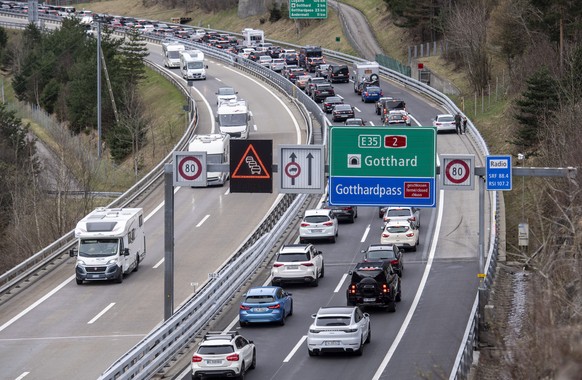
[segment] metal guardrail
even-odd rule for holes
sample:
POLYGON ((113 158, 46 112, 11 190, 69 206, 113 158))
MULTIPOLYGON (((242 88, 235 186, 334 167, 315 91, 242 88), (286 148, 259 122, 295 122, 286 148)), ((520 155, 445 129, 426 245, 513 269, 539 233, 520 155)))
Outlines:
MULTIPOLYGON (((114 364, 101 378, 106 379, 147 378, 142 376, 141 369, 148 373, 166 363, 175 355, 170 348, 172 339, 168 339, 170 332, 176 333, 181 332, 190 339, 196 334, 184 325, 177 326, 167 323, 151 334, 160 337, 167 337, 162 340, 152 340, 150 335, 114 364), (145 342, 154 343, 150 348, 145 342), (139 353, 140 348, 148 351, 139 353), (131 370, 132 376, 127 375, 131 370)), ((301 91, 280 75, 255 63, 209 47, 199 43, 186 43, 202 50, 210 56, 228 62, 234 66, 266 79, 288 95, 299 100, 308 111, 319 121, 324 133, 329 122, 320 107, 301 91)), ((473 359, 473 352, 477 344, 479 323, 478 304, 486 302, 477 295, 468 324, 449 379, 466 379, 473 359)), ((448 97, 423 83, 382 66, 379 72, 390 80, 431 99, 451 113, 463 112, 448 97)), ((491 201, 491 218, 492 224, 488 255, 485 268, 486 277, 484 283, 487 290, 491 287, 496 269, 498 250, 498 232, 499 218, 498 193, 494 191, 491 201)), ((469 135, 483 156, 490 154, 487 145, 472 122, 468 118, 469 135)), ((362 62, 364 59, 325 49, 324 54, 335 60, 347 62, 362 62)), ((252 244, 255 249, 249 249, 249 254, 263 254, 266 247, 259 244, 261 237, 252 244)), ((273 40, 268 41, 286 46, 300 48, 300 46, 273 40)), ((186 318, 192 315, 187 313, 178 315, 186 318)), ((245 254, 234 255, 234 259, 245 256, 245 254)), ((487 299, 489 290, 482 293, 487 299)), ((153 40, 160 41, 161 37, 152 37, 153 40)), ((228 266, 222 270, 228 273, 228 266)), ((158 166, 163 168, 165 161, 158 166)), ((195 304, 196 298, 190 301, 195 304)), ((175 321, 172 317, 169 321, 175 321)), ((177 313, 174 317, 179 318, 177 313)))

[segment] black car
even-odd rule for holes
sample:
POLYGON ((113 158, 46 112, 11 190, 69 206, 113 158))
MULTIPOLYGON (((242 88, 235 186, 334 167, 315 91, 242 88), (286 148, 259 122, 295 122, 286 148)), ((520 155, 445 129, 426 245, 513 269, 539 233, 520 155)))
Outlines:
POLYGON ((314 88, 317 83, 325 83, 325 79, 321 77, 313 77, 309 79, 305 89, 305 93, 309 96, 312 97, 312 93, 314 88))
POLYGON ((327 83, 316 83, 312 90, 312 96, 313 100, 317 103, 321 102, 326 98, 330 96, 334 96, 335 92, 334 87, 327 83))
POLYGON ((339 221, 346 221, 353 224, 358 215, 357 212, 357 206, 341 206, 331 205, 326 201, 321 207, 325 209, 330 209, 339 221))
POLYGON ((382 103, 382 108, 380 112, 381 118, 383 122, 389 113, 390 111, 397 110, 406 110, 406 103, 401 99, 389 99, 391 100, 387 100, 382 103))
POLYGON ((325 113, 331 113, 334 107, 338 104, 343 104, 343 100, 344 99, 339 96, 332 96, 324 99, 323 103, 322 108, 325 113))
POLYGON ((351 279, 350 283, 346 292, 347 302, 347 306, 374 306, 385 307, 393 313, 396 309, 395 303, 401 301, 401 282, 400 278, 388 261, 363 261, 356 264, 355 268, 349 272, 351 279))
POLYGON ((336 122, 337 121, 344 121, 348 119, 356 117, 355 116, 355 111, 353 107, 351 105, 347 104, 338 104, 333 108, 332 113, 332 121, 336 122))
POLYGON ((336 82, 342 82, 349 83, 349 69, 347 65, 330 64, 327 70, 327 74, 326 76, 329 82, 333 83, 336 82))
POLYGON ((366 261, 377 261, 381 260, 390 262, 395 272, 401 277, 403 273, 403 254, 401 249, 397 245, 393 244, 372 244, 365 250, 361 250, 364 255, 363 260, 366 261))

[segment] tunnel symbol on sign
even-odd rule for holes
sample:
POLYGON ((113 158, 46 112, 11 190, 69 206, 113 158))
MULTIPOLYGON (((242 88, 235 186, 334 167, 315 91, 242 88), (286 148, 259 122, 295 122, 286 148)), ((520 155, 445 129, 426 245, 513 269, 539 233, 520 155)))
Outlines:
POLYGON ((361 168, 361 154, 348 154, 347 157, 347 168, 361 168))

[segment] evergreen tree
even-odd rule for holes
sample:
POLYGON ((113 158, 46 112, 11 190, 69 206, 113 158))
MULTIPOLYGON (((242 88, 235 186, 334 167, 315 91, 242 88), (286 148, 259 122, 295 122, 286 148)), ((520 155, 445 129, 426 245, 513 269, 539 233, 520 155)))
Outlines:
POLYGON ((514 142, 522 151, 528 155, 535 154, 539 141, 539 131, 542 125, 559 106, 559 93, 556 80, 552 77, 547 67, 542 67, 531 76, 527 81, 527 88, 523 93, 521 98, 516 101, 517 113, 515 116, 520 125, 514 142))
POLYGON ((142 80, 145 78, 145 67, 144 60, 149 54, 144 38, 137 29, 131 28, 127 33, 126 43, 121 46, 120 53, 123 79, 125 84, 134 88, 142 80))

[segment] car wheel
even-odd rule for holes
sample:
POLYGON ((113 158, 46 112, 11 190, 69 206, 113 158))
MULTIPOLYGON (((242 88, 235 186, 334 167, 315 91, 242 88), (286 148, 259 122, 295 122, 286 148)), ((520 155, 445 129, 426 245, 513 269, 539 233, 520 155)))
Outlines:
POLYGON ((411 250, 414 252, 418 251, 417 250, 417 244, 414 244, 411 250))
POLYGON ((288 316, 292 316, 293 314, 293 302, 291 302, 291 305, 290 310, 288 316))
POLYGON ((391 301, 393 302, 390 302, 387 308, 387 311, 391 312, 395 312, 396 311, 396 307, 395 302, 391 301))
POLYGON ((362 336, 361 338, 360 345, 358 349, 358 350, 355 351, 355 353, 357 356, 361 356, 363 354, 364 346, 364 340, 362 336))
POLYGON ((395 298, 396 302, 401 302, 401 287, 397 293, 395 298))
POLYGON ((239 380, 244 380, 245 378, 245 374, 246 370, 245 367, 245 363, 243 362, 242 364, 241 371, 238 377, 239 380))
POLYGON ((332 243, 336 243, 336 236, 331 237, 330 239, 332 243))
POLYGON ((315 276, 317 277, 311 282, 311 286, 313 287, 317 287, 319 284, 319 277, 315 276))
POLYGON ((346 305, 347 303, 347 306, 356 306, 356 303, 354 301, 350 301, 348 298, 346 305))
POLYGON ((123 283, 123 271, 121 268, 120 273, 120 274, 116 280, 116 282, 120 284, 123 283))
POLYGON ((323 278, 325 273, 325 267, 323 263, 322 262, 322 266, 320 274, 320 278, 323 278))
POLYGON ((133 268, 133 272, 137 272, 139 269, 140 261, 139 254, 136 254, 136 265, 134 269, 133 268))
POLYGON ((83 280, 81 279, 76 278, 76 281, 77 285, 81 285, 83 284, 83 280))
POLYGON ((308 353, 310 357, 316 356, 318 355, 317 353, 313 351, 308 349, 308 353))
POLYGON ((284 326, 286 323, 286 316, 284 312, 283 312, 281 320, 279 321, 279 325, 284 326))
POLYGON ((354 223, 355 221, 355 215, 352 215, 349 221, 350 223, 354 223))
POLYGON ((248 326, 248 322, 239 321, 239 323, 241 327, 245 327, 248 326))
POLYGON ((305 243, 305 239, 304 239, 300 237, 299 242, 301 243, 299 244, 304 244, 305 243))
POLYGON ((369 344, 371 341, 371 328, 369 325, 368 334, 368 335, 366 339, 365 343, 369 344))
POLYGON ((256 367, 256 352, 257 351, 253 350, 253 355, 251 364, 249 368, 251 369, 255 369, 256 367))

